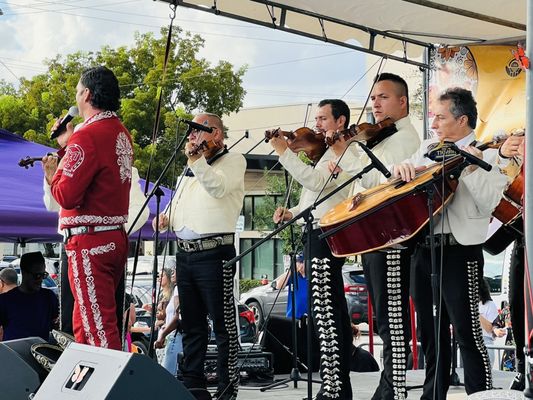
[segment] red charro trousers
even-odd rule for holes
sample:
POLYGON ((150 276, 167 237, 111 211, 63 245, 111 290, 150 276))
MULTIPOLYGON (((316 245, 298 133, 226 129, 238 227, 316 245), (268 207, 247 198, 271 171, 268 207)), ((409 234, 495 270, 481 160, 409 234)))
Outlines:
POLYGON ((74 298, 74 306, 72 322, 76 342, 106 348, 121 350, 121 340, 117 325, 115 293, 121 278, 124 274, 124 269, 127 261, 128 241, 126 234, 123 230, 110 231, 77 235, 70 237, 65 247, 68 258, 69 269, 68 273, 70 285, 74 298))

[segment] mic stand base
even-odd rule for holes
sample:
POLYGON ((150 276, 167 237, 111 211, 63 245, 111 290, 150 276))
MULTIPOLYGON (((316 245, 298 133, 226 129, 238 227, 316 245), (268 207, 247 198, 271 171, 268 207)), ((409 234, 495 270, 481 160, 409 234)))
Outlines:
MULTIPOLYGON (((294 388, 298 388, 298 382, 308 382, 308 380, 303 378, 300 372, 297 368, 293 368, 291 371, 289 378, 283 379, 284 380, 274 382, 274 383, 267 386, 261 388, 260 391, 263 392, 270 389, 293 382, 294 386, 294 388)), ((313 383, 321 384, 323 382, 316 380, 312 380, 313 383)))
POLYGON ((452 336, 452 364, 450 378, 450 385, 452 386, 456 386, 456 387, 460 386, 464 387, 465 385, 461 382, 459 377, 456 371, 457 365, 457 342, 455 336, 455 331, 453 331, 452 336))

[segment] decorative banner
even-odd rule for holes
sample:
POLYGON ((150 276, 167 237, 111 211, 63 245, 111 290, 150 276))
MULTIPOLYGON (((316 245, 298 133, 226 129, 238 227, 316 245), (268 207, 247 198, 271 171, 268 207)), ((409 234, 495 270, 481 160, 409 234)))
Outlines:
POLYGON ((467 47, 442 47, 437 49, 432 53, 430 64, 429 106, 428 108, 430 121, 433 116, 432 111, 432 106, 442 91, 451 87, 462 87, 472 91, 477 102, 478 116, 476 132, 479 139, 488 139, 497 134, 508 133, 516 129, 523 129, 525 125, 525 108, 526 102, 525 95, 525 73, 513 54, 517 50, 517 46, 471 46, 467 47))

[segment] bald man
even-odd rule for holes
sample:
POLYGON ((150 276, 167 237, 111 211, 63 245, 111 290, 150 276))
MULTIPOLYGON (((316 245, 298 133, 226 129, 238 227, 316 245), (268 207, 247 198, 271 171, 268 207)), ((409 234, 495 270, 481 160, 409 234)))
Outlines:
POLYGON ((235 265, 224 267, 225 262, 235 257, 234 236, 237 221, 244 200, 244 175, 247 163, 241 154, 229 153, 224 144, 223 122, 217 115, 205 113, 196 116, 193 120, 198 125, 189 132, 189 140, 185 147, 188 164, 183 176, 179 178, 175 194, 168 209, 160 215, 159 226, 161 230, 173 229, 177 237, 177 277, 183 333, 184 362, 182 369, 184 383, 197 399, 211 398, 207 391, 204 364, 208 341, 207 315, 211 315, 218 351, 217 367, 218 387, 214 398, 228 400, 236 398, 239 379, 237 367, 238 337, 233 290, 233 280, 235 273, 235 265))

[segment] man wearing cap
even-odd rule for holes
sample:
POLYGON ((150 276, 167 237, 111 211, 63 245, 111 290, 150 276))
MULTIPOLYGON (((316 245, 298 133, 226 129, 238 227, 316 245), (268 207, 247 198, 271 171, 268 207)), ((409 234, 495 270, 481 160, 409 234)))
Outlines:
POLYGON ((42 288, 42 281, 49 275, 45 270, 45 261, 40 251, 22 255, 20 265, 22 276, 21 284, 7 292, 0 294, 0 325, 3 329, 3 340, 12 340, 34 336, 38 336, 48 341, 50 331, 54 328, 57 322, 59 305, 56 295, 50 290, 42 288))
POLYGON ((18 276, 16 271, 12 268, 5 268, 0 271, 0 294, 6 293, 14 288, 18 286, 18 276))
MULTIPOLYGON (((56 171, 52 168, 45 168, 45 178, 50 185, 52 195, 60 206, 60 226, 64 233, 69 264, 69 281, 75 300, 73 319, 74 336, 79 343, 120 350, 121 342, 117 323, 115 293, 123 275, 127 259, 128 243, 124 225, 128 220, 129 194, 131 185, 133 153, 131 136, 119 119, 116 112, 120 107, 120 92, 118 81, 113 72, 105 67, 94 67, 83 72, 76 88, 76 100, 79 112, 84 121, 82 127, 69 137, 65 155, 61 159, 56 171)), ((66 129, 72 132, 72 125, 68 124, 66 129)))
POLYGON ((296 266, 297 278, 295 284, 289 267, 284 274, 280 275, 276 280, 276 289, 279 290, 283 289, 287 285, 289 285, 289 289, 287 307, 287 312, 286 316, 290 318, 292 317, 293 312, 295 312, 295 318, 300 319, 303 315, 307 313, 308 282, 305 273, 305 267, 303 253, 296 254, 296 266), (294 289, 294 294, 295 304, 292 303, 292 292, 294 289))

